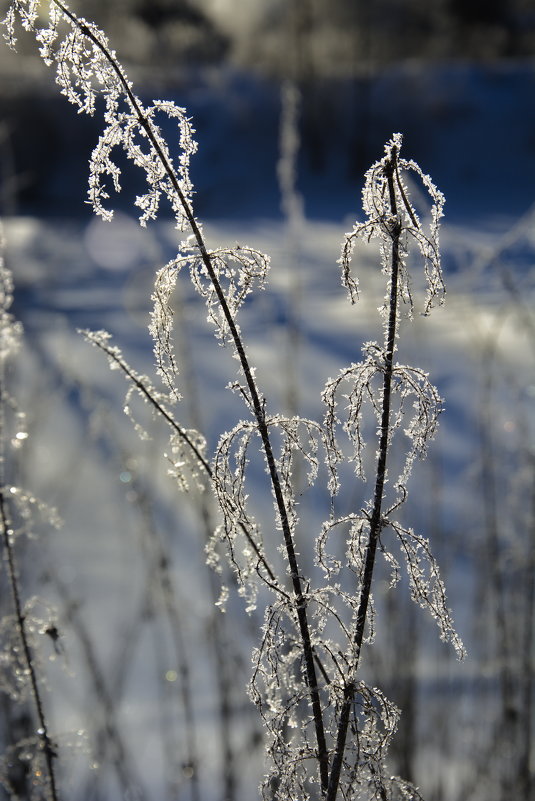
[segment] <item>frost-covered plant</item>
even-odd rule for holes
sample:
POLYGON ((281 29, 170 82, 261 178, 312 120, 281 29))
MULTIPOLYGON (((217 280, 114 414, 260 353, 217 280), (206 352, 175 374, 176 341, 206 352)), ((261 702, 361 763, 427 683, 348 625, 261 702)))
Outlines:
POLYGON ((383 553, 395 584, 404 558, 413 598, 436 618, 442 635, 463 653, 447 607, 444 588, 427 540, 397 521, 394 514, 407 497, 407 483, 414 459, 423 456, 435 430, 442 400, 421 369, 397 363, 401 303, 413 313, 408 257, 411 247, 423 260, 428 293, 422 308, 426 315, 443 292, 437 234, 444 198, 415 163, 400 158, 401 137, 397 134, 386 146, 384 157, 367 172, 364 193, 365 220, 346 235, 341 258, 343 282, 353 303, 358 297, 358 285, 350 269, 355 241, 379 239, 387 285, 383 341, 365 343, 362 362, 350 365, 327 383, 323 396, 327 411, 322 422, 270 413, 248 356, 237 317, 247 295, 264 287, 270 260, 252 247, 209 247, 193 211, 188 162, 196 147, 185 111, 166 101, 143 106, 101 31, 93 24, 75 16, 61 0, 12 0, 6 20, 8 42, 14 46, 16 19, 36 34, 44 60, 55 67, 60 90, 83 112, 95 113, 97 96, 103 98, 105 129, 90 159, 89 199, 96 213, 109 220, 107 177, 118 192, 121 172, 113 154, 118 146, 143 172, 147 190, 136 199, 142 225, 157 217, 163 199, 174 213, 177 229, 186 233, 175 257, 156 274, 151 329, 161 390, 131 369, 105 332, 84 332, 88 340, 106 352, 112 367, 121 369, 131 386, 171 428, 170 469, 182 487, 193 481, 213 491, 222 517, 208 548, 208 560, 218 569, 223 549, 249 609, 255 608, 260 588, 266 611, 260 641, 254 652, 250 694, 266 725, 270 766, 262 787, 265 799, 416 798, 416 789, 386 773, 385 756, 400 713, 382 692, 364 683, 359 669, 362 646, 373 638, 372 583, 377 552, 383 553), (233 348, 240 374, 228 384, 243 401, 247 415, 230 430, 222 433, 212 459, 201 433, 183 428, 176 420, 181 396, 173 340, 173 317, 170 302, 179 273, 187 271, 206 308, 217 339, 233 348), (377 453, 372 476, 373 496, 361 510, 338 516, 335 511, 347 449, 340 438, 348 437, 357 476, 365 478, 363 413, 368 406, 377 419, 377 453), (316 542, 300 521, 296 476, 304 471, 309 486, 325 477, 330 500, 325 521, 318 526, 316 542), (256 520, 247 475, 260 450, 274 505, 274 524, 267 527, 256 520), (411 203, 403 174, 411 170, 430 193, 432 207, 430 224, 425 229, 411 203), (179 156, 174 159, 157 123, 163 114, 177 121, 179 156), (392 444, 405 437, 405 458, 398 477, 390 475, 392 444), (316 568, 306 576, 300 553, 315 554, 316 568), (346 534, 345 557, 330 542, 346 534))
POLYGON ((442 638, 452 642, 461 657, 464 648, 456 633, 446 603, 445 589, 427 539, 404 527, 391 516, 407 498, 407 482, 415 457, 424 457, 429 440, 433 437, 441 407, 441 398, 423 370, 397 363, 396 356, 399 333, 400 303, 405 302, 412 317, 413 303, 407 262, 411 242, 415 242, 423 260, 427 287, 423 313, 428 314, 436 300, 441 300, 444 290, 440 266, 438 228, 444 201, 443 196, 414 162, 400 158, 401 137, 398 133, 385 147, 385 156, 368 171, 363 194, 363 204, 367 219, 346 235, 341 258, 343 282, 353 303, 358 296, 358 285, 351 273, 351 257, 357 239, 379 238, 383 272, 387 277, 387 293, 381 311, 384 323, 383 343, 369 342, 363 348, 364 360, 343 370, 337 378, 328 382, 323 396, 327 407, 326 424, 332 449, 342 459, 343 455, 337 444, 337 428, 341 424, 352 445, 356 474, 365 479, 361 425, 364 404, 369 403, 377 420, 378 447, 372 498, 360 514, 328 522, 320 541, 319 560, 328 574, 339 571, 339 565, 332 566, 325 558, 325 542, 332 530, 341 522, 350 526, 347 556, 349 566, 358 578, 358 593, 350 599, 353 612, 349 649, 346 654, 336 702, 338 708, 336 741, 327 797, 331 801, 335 798, 343 771, 349 777, 353 768, 348 756, 347 737, 357 685, 357 673, 366 630, 375 560, 378 546, 392 568, 393 584, 399 580, 399 564, 386 540, 388 530, 396 536, 405 560, 413 599, 431 612, 439 626, 442 638), (403 171, 415 171, 430 194, 432 201, 430 229, 426 234, 412 205, 402 175, 403 171), (397 479, 390 477, 388 461, 394 435, 401 430, 407 439, 405 462, 397 479), (344 419, 339 419, 340 399, 344 401, 344 419))
POLYGON ((55 525, 58 521, 55 513, 30 494, 10 482, 11 472, 8 457, 16 454, 28 437, 24 413, 7 388, 7 366, 14 361, 21 347, 22 327, 10 312, 12 301, 12 275, 3 262, 3 238, 0 244, 0 528, 3 562, 11 597, 11 610, 0 619, 0 692, 7 694, 12 703, 32 703, 34 708, 35 734, 21 741, 13 742, 0 760, 0 784, 14 798, 11 777, 13 761, 26 764, 28 776, 27 789, 30 799, 58 799, 55 772, 56 747, 51 739, 43 698, 43 675, 39 659, 38 639, 47 634, 55 643, 59 635, 53 614, 36 597, 23 599, 16 548, 18 540, 22 537, 31 535, 36 513, 55 525))

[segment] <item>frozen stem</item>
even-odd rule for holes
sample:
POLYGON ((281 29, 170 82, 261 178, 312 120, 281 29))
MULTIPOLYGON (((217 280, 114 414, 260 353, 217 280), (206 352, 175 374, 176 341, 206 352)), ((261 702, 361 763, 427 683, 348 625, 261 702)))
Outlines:
POLYGON ((380 437, 373 501, 368 540, 365 553, 364 567, 354 633, 355 654, 353 663, 344 687, 344 697, 340 712, 339 724, 336 736, 336 745, 330 772, 326 801, 335 801, 338 791, 352 704, 354 700, 356 680, 369 605, 378 539, 383 526, 382 509, 389 441, 393 367, 397 324, 398 292, 398 280, 400 268, 400 250, 401 222, 398 216, 397 202, 394 184, 394 176, 397 171, 398 148, 392 143, 388 158, 384 162, 384 174, 387 180, 391 215, 390 231, 391 247, 389 312, 384 355, 380 437))

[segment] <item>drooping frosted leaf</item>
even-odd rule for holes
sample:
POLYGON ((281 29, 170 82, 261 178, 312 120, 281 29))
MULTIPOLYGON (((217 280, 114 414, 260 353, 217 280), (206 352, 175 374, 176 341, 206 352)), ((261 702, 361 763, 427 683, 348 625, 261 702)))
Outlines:
POLYGON ((103 180, 109 178, 116 192, 120 191, 120 168, 112 153, 116 147, 122 148, 128 159, 143 171, 148 189, 136 198, 142 226, 157 215, 162 198, 166 196, 175 216, 177 225, 181 230, 191 222, 191 182, 189 176, 189 161, 196 148, 191 125, 183 110, 170 101, 157 100, 146 108, 132 90, 132 86, 105 35, 95 24, 72 14, 66 3, 50 0, 47 25, 41 26, 40 3, 35 0, 13 0, 4 19, 5 35, 11 47, 16 45, 16 24, 17 18, 25 29, 33 31, 40 46, 40 55, 48 66, 55 66, 57 82, 63 95, 83 113, 94 115, 98 96, 103 99, 105 128, 90 158, 89 201, 97 214, 109 221, 114 211, 106 205, 110 194, 103 180), (158 116, 177 121, 179 132, 177 139, 179 157, 175 164, 158 123, 158 116))
POLYGON ((405 562, 413 600, 424 609, 428 610, 436 622, 441 634, 441 639, 452 643, 459 659, 465 657, 465 650, 462 642, 455 629, 451 612, 448 607, 445 586, 441 577, 438 564, 432 553, 429 540, 415 533, 412 529, 404 527, 391 520, 389 524, 397 536, 405 562))
POLYGON ((439 238, 440 219, 443 215, 444 197, 416 163, 399 157, 402 141, 401 134, 396 134, 385 146, 385 156, 371 167, 366 174, 363 192, 363 207, 366 218, 364 222, 355 224, 352 230, 345 235, 339 262, 342 268, 342 282, 348 291, 352 303, 358 298, 358 280, 352 275, 351 262, 356 241, 360 239, 367 243, 376 238, 380 240, 384 269, 388 270, 392 233, 395 226, 400 226, 400 277, 399 292, 412 310, 411 276, 405 262, 413 241, 423 261, 427 289, 423 310, 424 315, 429 312, 435 301, 441 302, 444 290, 440 261, 439 238), (403 171, 415 173, 427 191, 431 202, 430 221, 427 230, 422 224, 414 206, 411 202, 408 188, 403 179, 403 171))

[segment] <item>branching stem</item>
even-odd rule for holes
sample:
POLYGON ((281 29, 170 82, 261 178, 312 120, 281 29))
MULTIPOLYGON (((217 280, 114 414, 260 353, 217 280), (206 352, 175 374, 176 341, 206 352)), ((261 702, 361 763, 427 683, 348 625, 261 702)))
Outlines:
POLYGON ((179 200, 196 242, 203 263, 213 287, 230 332, 245 379, 265 456, 282 529, 294 596, 294 602, 302 645, 306 675, 314 721, 321 786, 324 796, 327 790, 329 768, 328 755, 316 669, 307 613, 307 603, 303 589, 291 527, 267 424, 264 403, 260 396, 252 370, 248 360, 243 342, 215 270, 201 231, 174 169, 163 150, 145 114, 113 56, 86 25, 82 22, 58 0, 53 1, 63 13, 102 53, 116 74, 128 101, 160 162, 179 200))
POLYGON ((386 335, 383 376, 380 437, 372 511, 370 517, 370 529, 366 548, 364 566, 354 634, 355 654, 344 688, 344 697, 341 707, 334 754, 325 801, 335 801, 338 791, 345 750, 346 739, 356 686, 356 674, 358 669, 370 598, 377 546, 383 523, 382 509, 389 442, 393 367, 397 325, 398 297, 398 282, 400 267, 400 245, 401 225, 398 215, 394 176, 397 172, 397 147, 393 145, 383 168, 388 185, 391 218, 391 260, 389 310, 389 317, 386 335))

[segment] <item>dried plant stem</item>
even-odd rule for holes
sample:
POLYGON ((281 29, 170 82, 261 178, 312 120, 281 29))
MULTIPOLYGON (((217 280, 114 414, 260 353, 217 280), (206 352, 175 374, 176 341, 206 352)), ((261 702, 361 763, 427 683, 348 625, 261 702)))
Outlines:
POLYGON ((192 452, 199 465, 210 479, 212 478, 212 470, 210 465, 188 435, 187 431, 180 426, 169 412, 142 381, 129 367, 125 360, 119 356, 113 348, 107 347, 105 343, 89 333, 82 331, 94 345, 104 352, 109 359, 123 372, 126 377, 136 388, 140 394, 155 410, 179 436, 192 452))
POLYGON ((245 350, 242 340, 218 279, 200 232, 187 203, 177 184, 177 188, 189 219, 201 253, 202 259, 215 290, 231 334, 246 382, 254 415, 262 443, 282 528, 294 596, 294 600, 303 650, 308 689, 309 688, 316 735, 322 792, 326 793, 328 777, 328 756, 314 656, 307 615, 307 607, 285 500, 268 430, 264 403, 261 399, 245 350))
MULTIPOLYGON (((525 587, 525 603, 521 651, 522 677, 522 694, 520 731, 519 782, 522 797, 531 799, 534 785, 534 777, 530 767, 530 760, 532 749, 534 728, 533 723, 533 674, 531 664, 534 639, 535 575, 535 561, 532 555, 528 563, 525 587)), ((531 546, 531 554, 535 553, 535 486, 531 485, 530 491, 531 521, 529 535, 531 546)), ((531 454, 530 459, 532 470, 535 466, 535 460, 531 454)))
POLYGON ((58 0, 53 1, 63 13, 102 53, 118 77, 127 99, 165 172, 181 205, 196 242, 203 265, 212 284, 231 335, 246 383, 253 412, 262 444, 282 529, 294 597, 294 602, 302 645, 307 682, 314 721, 322 794, 327 792, 329 765, 323 718, 313 650, 307 614, 307 603, 303 589, 291 527, 277 467, 269 434, 264 402, 261 398, 253 373, 246 354, 245 347, 216 272, 202 233, 174 169, 162 149, 148 120, 112 54, 103 45, 90 29, 73 14, 58 0))
POLYGON ((365 557, 354 635, 355 655, 344 689, 344 699, 341 706, 335 748, 326 797, 326 801, 335 801, 338 791, 351 710, 356 688, 356 674, 358 669, 370 598, 377 546, 380 533, 383 527, 382 509, 389 441, 393 367, 397 324, 398 298, 398 280, 400 268, 400 247, 401 225, 398 215, 394 178, 397 168, 397 148, 392 146, 390 157, 386 162, 384 168, 388 184, 390 208, 392 216, 390 234, 392 241, 389 304, 389 316, 386 337, 384 360, 380 436, 372 511, 369 519, 370 527, 365 557))
MULTIPOLYGON (((50 737, 33 657, 25 624, 25 618, 19 588, 19 582, 10 528, 3 481, 0 490, 0 523, 7 565, 9 582, 15 614, 16 622, 25 664, 27 669, 38 722, 37 734, 40 740, 47 770, 50 795, 51 801, 58 801, 59 797, 57 792, 54 763, 56 755, 55 748, 50 737)), ((3 402, 4 388, 0 383, 0 407, 3 402)))
POLYGON ((155 592, 150 586, 154 580, 154 588, 159 590, 160 600, 168 620, 179 680, 179 693, 184 715, 184 726, 186 749, 185 764, 191 772, 190 781, 191 797, 192 801, 200 801, 200 771, 202 763, 199 753, 197 727, 193 709, 192 674, 188 648, 184 636, 184 625, 181 617, 179 601, 175 593, 171 575, 169 558, 163 544, 158 538, 148 501, 141 489, 137 488, 137 503, 145 522, 146 536, 153 550, 152 563, 149 569, 153 576, 149 578, 148 597, 155 592))

